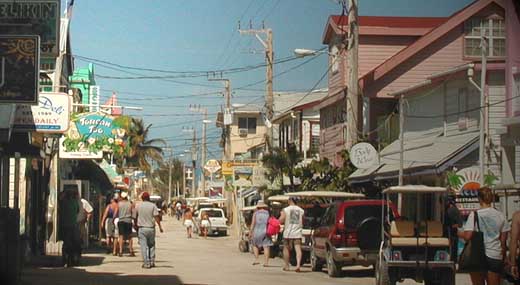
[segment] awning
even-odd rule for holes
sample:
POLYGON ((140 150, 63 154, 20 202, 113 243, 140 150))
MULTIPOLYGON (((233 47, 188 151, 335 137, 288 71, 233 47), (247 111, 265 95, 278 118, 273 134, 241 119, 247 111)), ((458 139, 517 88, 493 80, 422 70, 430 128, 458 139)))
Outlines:
MULTIPOLYGON (((441 132, 433 132, 420 134, 416 134, 412 137, 405 137, 404 152, 404 170, 405 174, 409 175, 414 173, 419 174, 436 174, 440 173, 478 148, 479 131, 475 132, 469 132, 448 136, 443 136, 441 132)), ((400 144, 398 139, 381 151, 380 158, 380 163, 368 169, 359 169, 349 176, 350 183, 369 182, 367 181, 394 178, 398 176, 400 161, 400 144)))

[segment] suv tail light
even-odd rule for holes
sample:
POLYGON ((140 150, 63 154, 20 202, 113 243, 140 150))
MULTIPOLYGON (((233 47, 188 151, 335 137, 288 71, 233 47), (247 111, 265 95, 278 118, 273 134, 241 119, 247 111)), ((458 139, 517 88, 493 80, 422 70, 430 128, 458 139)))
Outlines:
POLYGON ((338 228, 338 226, 336 225, 333 230, 330 236, 330 240, 332 244, 336 247, 341 247, 345 246, 345 231, 342 229, 338 228))
POLYGON ((346 235, 346 243, 347 247, 353 247, 358 246, 358 243, 357 232, 353 231, 351 232, 347 232, 346 235))

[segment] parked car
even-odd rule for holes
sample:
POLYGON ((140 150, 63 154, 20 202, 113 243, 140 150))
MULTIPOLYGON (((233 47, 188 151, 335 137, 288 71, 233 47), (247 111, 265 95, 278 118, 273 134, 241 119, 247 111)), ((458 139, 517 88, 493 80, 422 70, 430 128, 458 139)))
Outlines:
POLYGON ((228 228, 227 223, 227 219, 223 210, 219 208, 203 208, 198 210, 196 214, 196 218, 197 226, 200 230, 200 223, 203 215, 208 215, 210 223, 210 226, 208 230, 208 234, 215 234, 225 236, 227 235, 228 228))
POLYGON ((312 244, 310 256, 311 267, 313 271, 321 271, 323 266, 326 266, 329 276, 334 277, 339 277, 342 273, 342 267, 349 265, 375 266, 378 258, 379 249, 381 244, 381 224, 383 208, 390 206, 389 212, 391 221, 399 215, 392 203, 381 200, 349 200, 332 204, 327 209, 312 233, 312 244))
POLYGON ((397 220, 391 221, 391 226, 383 228, 385 238, 380 250, 375 270, 376 276, 376 285, 393 285, 406 279, 411 279, 421 283, 432 284, 454 285, 456 271, 455 264, 450 258, 451 249, 449 239, 443 232, 444 207, 438 207, 440 220, 428 209, 433 200, 440 198, 441 203, 448 193, 448 189, 441 187, 430 187, 422 185, 408 185, 404 186, 393 186, 383 191, 387 200, 390 194, 399 194, 413 197, 416 203, 409 203, 407 206, 414 217, 411 217, 407 220, 397 220))
MULTIPOLYGON (((313 241, 312 240, 312 235, 318 223, 318 221, 329 206, 336 201, 340 201, 361 199, 365 197, 363 194, 355 193, 338 192, 328 191, 302 191, 298 192, 292 192, 287 194, 288 197, 296 197, 298 201, 297 204, 304 209, 302 237, 302 256, 301 265, 305 264, 311 261, 311 253, 313 241)), ((295 254, 291 254, 291 259, 290 261, 291 265, 296 265, 295 254)))

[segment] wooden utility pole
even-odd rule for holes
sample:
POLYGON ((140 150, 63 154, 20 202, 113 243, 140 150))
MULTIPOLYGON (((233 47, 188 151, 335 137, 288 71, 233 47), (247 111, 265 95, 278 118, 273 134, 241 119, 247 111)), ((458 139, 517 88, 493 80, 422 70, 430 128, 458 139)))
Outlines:
POLYGON ((486 81, 488 46, 488 42, 486 37, 483 34, 481 37, 481 56, 482 66, 481 70, 480 103, 480 124, 479 157, 480 179, 479 183, 483 186, 485 181, 485 177, 486 150, 485 152, 486 145, 485 143, 487 127, 488 122, 486 120, 488 109, 486 102, 486 81))
MULTIPOLYGON (((274 113, 273 106, 274 102, 273 93, 273 65, 274 61, 273 40, 273 34, 272 29, 263 27, 262 29, 252 29, 251 23, 249 29, 243 30, 240 26, 240 21, 239 24, 239 30, 240 34, 254 35, 260 42, 263 46, 265 50, 266 64, 266 93, 265 97, 266 117, 271 123, 273 118, 274 113), (265 35, 265 39, 260 36, 260 34, 265 35)), ((273 127, 268 128, 267 135, 267 139, 266 143, 269 151, 273 145, 273 127)))
POLYGON ((207 110, 205 107, 203 110, 204 117, 203 121, 202 136, 202 140, 201 161, 201 166, 200 164, 201 170, 201 175, 202 173, 201 182, 202 186, 201 187, 201 192, 199 193, 199 197, 204 197, 205 195, 206 185, 206 181, 205 177, 204 168, 206 161, 206 132, 207 122, 206 124, 207 118, 207 110))
POLYGON ((347 133, 345 146, 348 151, 358 140, 358 123, 360 122, 358 114, 358 101, 359 97, 358 78, 358 47, 359 45, 358 40, 359 36, 358 17, 358 0, 349 0, 348 27, 347 51, 348 77, 346 100, 346 104, 347 120, 346 124, 347 128, 347 133))
POLYGON ((208 81, 223 81, 225 86, 225 104, 224 119, 223 123, 224 127, 223 126, 225 136, 224 153, 224 161, 229 161, 233 160, 232 154, 231 143, 231 133, 230 124, 226 124, 226 116, 231 113, 231 84, 229 79, 218 78, 216 79, 213 78, 208 81))

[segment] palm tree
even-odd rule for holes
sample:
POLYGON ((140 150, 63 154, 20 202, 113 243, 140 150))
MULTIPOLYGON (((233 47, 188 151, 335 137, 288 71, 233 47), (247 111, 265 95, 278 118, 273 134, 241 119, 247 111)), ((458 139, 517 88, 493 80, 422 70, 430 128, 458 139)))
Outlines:
POLYGON ((130 145, 130 150, 129 154, 126 158, 127 165, 130 166, 137 167, 149 174, 151 169, 150 161, 155 161, 162 164, 163 158, 162 156, 163 152, 162 147, 158 146, 158 144, 166 145, 166 142, 162 139, 148 139, 150 129, 152 125, 151 124, 145 127, 143 120, 138 118, 130 117, 130 119, 126 121, 126 128, 128 131, 128 141, 130 145))

